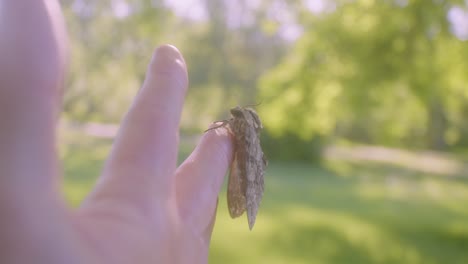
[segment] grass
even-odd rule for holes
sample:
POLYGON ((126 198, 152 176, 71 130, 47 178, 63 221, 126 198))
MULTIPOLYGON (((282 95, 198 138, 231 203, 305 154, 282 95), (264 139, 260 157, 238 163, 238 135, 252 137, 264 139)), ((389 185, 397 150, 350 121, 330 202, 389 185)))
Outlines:
MULTIPOLYGON (((220 197, 217 218, 211 245, 210 263, 391 263, 468 263, 468 178, 424 173, 393 165, 371 162, 357 162, 329 161, 320 167, 299 163, 271 163, 267 172, 265 196, 253 231, 249 231, 246 216, 232 220, 228 215, 224 190, 220 197)), ((110 147, 110 141, 100 140, 88 140, 77 144, 72 144, 62 151, 65 175, 64 192, 71 204, 78 205, 92 186, 110 147)))

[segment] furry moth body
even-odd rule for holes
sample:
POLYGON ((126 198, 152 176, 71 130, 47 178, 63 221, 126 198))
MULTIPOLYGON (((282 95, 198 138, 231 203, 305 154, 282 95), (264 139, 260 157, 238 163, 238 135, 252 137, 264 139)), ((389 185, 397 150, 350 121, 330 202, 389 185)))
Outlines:
POLYGON ((260 134, 263 127, 261 122, 256 112, 250 108, 235 107, 230 110, 232 118, 224 121, 222 125, 216 127, 226 126, 233 135, 235 139, 234 147, 235 151, 233 161, 231 165, 227 190, 227 198, 230 217, 235 218, 241 216, 246 210, 250 230, 253 228, 258 210, 264 191, 264 172, 267 165, 267 161, 260 146, 260 134))

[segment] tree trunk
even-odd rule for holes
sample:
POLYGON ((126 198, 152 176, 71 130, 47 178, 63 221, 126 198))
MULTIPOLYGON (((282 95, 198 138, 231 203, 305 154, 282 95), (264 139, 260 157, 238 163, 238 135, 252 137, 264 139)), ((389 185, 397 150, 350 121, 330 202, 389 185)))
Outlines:
POLYGON ((431 149, 438 150, 443 150, 447 148, 447 144, 445 138, 445 134, 447 127, 447 121, 445 112, 442 103, 437 99, 433 99, 429 105, 429 115, 427 137, 428 141, 428 145, 431 149))

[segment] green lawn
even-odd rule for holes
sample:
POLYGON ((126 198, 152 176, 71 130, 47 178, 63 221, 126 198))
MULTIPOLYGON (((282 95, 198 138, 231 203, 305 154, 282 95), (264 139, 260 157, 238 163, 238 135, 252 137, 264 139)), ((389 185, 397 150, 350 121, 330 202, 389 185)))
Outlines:
MULTIPOLYGON (((357 163, 330 161, 320 168, 305 164, 285 164, 271 162, 267 171, 265 193, 254 230, 249 232, 245 215, 232 221, 228 214, 224 191, 220 197, 219 208, 211 246, 210 263, 421 263, 468 263, 468 178, 434 174, 430 175, 396 166, 365 162, 357 163)), ((90 189, 109 149, 110 141, 102 140, 89 140, 70 145, 62 150, 65 174, 64 189, 67 199, 74 205, 78 205, 90 189)))

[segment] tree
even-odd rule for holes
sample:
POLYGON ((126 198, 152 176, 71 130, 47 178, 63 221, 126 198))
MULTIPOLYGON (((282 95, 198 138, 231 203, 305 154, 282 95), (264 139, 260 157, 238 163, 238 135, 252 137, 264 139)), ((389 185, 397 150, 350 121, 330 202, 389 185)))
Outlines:
POLYGON ((164 30, 165 23, 170 21, 170 13, 163 6, 154 6, 150 0, 121 1, 120 12, 114 4, 120 1, 70 1, 62 1, 70 34, 71 52, 71 64, 64 97, 64 107, 65 115, 73 119, 91 121, 117 122, 122 116, 125 108, 130 104, 142 81, 145 70, 153 50, 164 30))
POLYGON ((264 76, 261 82, 261 96, 264 102, 261 107, 261 114, 272 135, 278 138, 289 133, 307 141, 317 137, 341 137, 366 142, 400 146, 442 148, 448 143, 456 143, 450 136, 459 134, 461 127, 459 121, 460 115, 467 104, 466 77, 459 73, 468 70, 466 61, 467 47, 451 33, 447 15, 450 9, 460 1, 427 1, 423 0, 403 1, 362 1, 334 1, 335 10, 314 15, 307 11, 301 14, 305 32, 290 55, 274 69, 264 76))
POLYGON ((212 120, 226 118, 230 106, 253 104, 258 103, 256 86, 259 76, 278 61, 286 46, 285 40, 275 32, 266 31, 263 25, 268 18, 265 11, 272 0, 259 1, 260 5, 253 7, 244 0, 233 1, 219 0, 200 0, 199 4, 206 13, 206 18, 195 21, 176 13, 168 7, 150 0, 125 0, 103 1, 68 0, 62 1, 71 33, 72 55, 71 76, 68 81, 64 104, 66 115, 73 119, 115 122, 122 117, 124 105, 129 105, 144 77, 145 68, 155 46, 161 43, 175 44, 182 52, 188 65, 190 85, 182 119, 182 128, 202 131, 212 120), (123 5, 123 11, 117 11, 115 4, 123 5))

